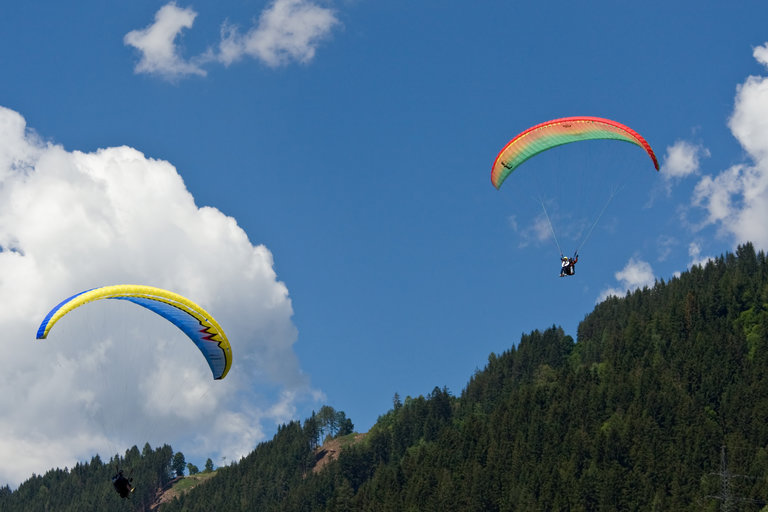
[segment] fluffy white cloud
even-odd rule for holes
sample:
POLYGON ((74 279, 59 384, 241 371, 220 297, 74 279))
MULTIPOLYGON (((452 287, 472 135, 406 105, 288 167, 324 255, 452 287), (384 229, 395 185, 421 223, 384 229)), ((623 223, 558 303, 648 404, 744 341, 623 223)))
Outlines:
POLYGON ((652 287, 655 283, 655 279, 651 265, 647 262, 631 258, 623 269, 615 273, 614 276, 619 283, 618 287, 606 289, 599 296, 597 302, 601 302, 610 296, 616 296, 620 297, 631 291, 645 287, 652 287))
MULTIPOLYGON (((732 238, 735 244, 751 240, 759 248, 768 250, 768 231, 765 227, 768 216, 768 77, 750 76, 737 90, 733 115, 729 121, 729 127, 750 158, 750 162, 733 166, 714 176, 704 176, 696 186, 693 197, 693 204, 704 209, 707 215, 702 225, 715 224, 723 234, 732 238)), ((753 56, 768 67, 768 44, 754 49, 753 56)))
POLYGON ((175 42, 182 30, 191 28, 198 13, 189 8, 178 8, 175 3, 171 2, 160 9, 155 16, 154 23, 143 29, 129 32, 124 36, 124 43, 134 47, 141 52, 141 58, 135 67, 135 73, 141 73, 158 74, 169 79, 175 79, 185 75, 206 75, 205 71, 195 64, 182 58, 175 42))
POLYGON ((190 74, 205 75, 204 65, 215 61, 227 65, 246 57, 252 57, 274 68, 294 62, 307 63, 313 59, 318 45, 339 22, 332 10, 315 4, 308 0, 275 0, 261 14, 256 24, 243 34, 236 26, 226 23, 221 26, 221 38, 215 50, 211 49, 188 60, 182 58, 175 41, 182 29, 191 28, 197 13, 190 8, 179 8, 172 2, 161 8, 156 14, 154 23, 144 29, 131 31, 124 38, 125 44, 133 46, 143 54, 135 69, 136 73, 154 73, 169 79, 175 79, 190 74))
POLYGON ((234 219, 211 207, 198 207, 175 168, 168 162, 152 159, 129 147, 116 147, 85 153, 43 143, 27 130, 22 116, 0 106, 0 276, 0 319, 4 348, 0 368, 0 482, 13 484, 55 466, 69 466, 98 452, 107 457, 135 445, 168 443, 191 459, 226 456, 230 461, 248 452, 264 437, 264 430, 295 415, 298 404, 319 398, 301 371, 292 346, 297 337, 288 290, 276 277, 271 252, 262 245, 253 245, 234 219), (98 301, 75 310, 56 324, 46 341, 34 341, 35 332, 45 313, 61 300, 77 292, 100 285, 121 283, 149 284, 176 291, 203 305, 224 327, 232 345, 234 361, 228 377, 215 382, 200 352, 179 330, 155 314, 121 301, 98 301))
POLYGON ((270 66, 277 66, 293 61, 305 63, 313 59, 318 42, 326 37, 338 22, 333 12, 329 9, 318 6, 306 0, 275 0, 270 7, 263 11, 257 24, 242 36, 234 26, 225 25, 222 29, 222 38, 216 58, 227 65, 245 56, 253 57, 270 66))
POLYGON ((706 148, 683 141, 677 141, 674 145, 667 148, 667 152, 661 170, 662 176, 669 180, 683 178, 693 174, 698 174, 700 165, 699 159, 703 156, 709 156, 709 152, 706 148))

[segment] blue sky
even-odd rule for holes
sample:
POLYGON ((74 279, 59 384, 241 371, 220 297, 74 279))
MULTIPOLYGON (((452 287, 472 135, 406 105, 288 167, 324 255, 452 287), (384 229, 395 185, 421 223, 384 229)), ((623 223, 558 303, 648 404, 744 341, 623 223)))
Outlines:
MULTIPOLYGON (((119 437, 97 421, 113 395, 94 393, 95 379, 83 379, 81 356, 102 343, 117 352, 120 336, 102 342, 103 331, 68 342, 74 331, 29 349, 39 320, 58 300, 90 286, 130 281, 176 289, 207 307, 227 329, 237 361, 221 386, 188 393, 171 412, 139 401, 136 417, 161 425, 153 442, 168 442, 194 460, 235 458, 290 418, 302 419, 325 403, 343 411, 364 432, 390 407, 393 394, 417 396, 446 385, 456 395, 492 352, 508 350, 524 332, 560 324, 575 337, 577 324, 603 296, 654 283, 749 240, 768 249, 768 54, 765 2, 526 3, 275 0, 210 4, 181 2, 27 2, 7 8, 0 20, 0 176, 1 316, 9 353, 0 387, 12 413, 0 420, 0 461, 26 456, 28 464, 0 467, 0 480, 16 484, 30 474, 143 440, 127 425, 119 437), (527 163, 497 191, 490 185, 490 164, 509 139, 532 124, 573 114, 606 117, 629 125, 648 139, 663 167, 657 174, 640 148, 601 141, 557 149, 527 163), (593 206, 611 181, 622 188, 583 247, 575 278, 558 279, 558 248, 541 223, 540 195, 551 207, 560 242, 572 249, 593 206), (55 381, 57 413, 40 379, 55 381)), ((124 335, 144 358, 138 396, 169 385, 144 334, 124 335)), ((153 321, 120 308, 103 313, 131 325, 153 321)), ((173 359, 174 332, 162 332, 165 361, 173 359)), ((203 375, 208 368, 191 353, 188 363, 203 375)), ((169 369, 184 374, 188 359, 169 369)))

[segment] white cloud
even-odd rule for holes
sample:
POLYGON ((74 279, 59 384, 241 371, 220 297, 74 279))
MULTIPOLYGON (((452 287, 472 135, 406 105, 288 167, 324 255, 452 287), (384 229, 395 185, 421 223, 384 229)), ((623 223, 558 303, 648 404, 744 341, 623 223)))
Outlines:
POLYGON ((599 296, 597 302, 601 302, 610 296, 622 297, 629 291, 633 291, 640 288, 653 286, 655 283, 655 279, 651 265, 647 262, 631 258, 624 268, 613 275, 619 283, 618 287, 606 289, 599 296))
POLYGON ((133 46, 143 54, 135 69, 137 73, 157 74, 168 79, 176 79, 190 74, 205 75, 204 65, 217 61, 227 66, 245 57, 251 57, 271 67, 286 65, 292 62, 307 63, 312 60, 321 41, 329 36, 333 28, 340 24, 332 9, 317 5, 309 0, 275 0, 260 15, 257 23, 243 34, 237 27, 226 22, 221 26, 221 37, 216 50, 211 49, 188 60, 183 59, 175 42, 182 29, 191 28, 197 13, 190 8, 178 8, 174 2, 165 5, 156 14, 154 23, 144 29, 131 31, 124 38, 125 44, 133 46))
POLYGON ((517 232, 519 227, 518 225, 517 218, 515 215, 509 215, 507 219, 510 227, 513 231, 517 232))
POLYGON ((142 55, 140 60, 135 67, 135 73, 141 73, 158 74, 169 79, 174 79, 187 75, 206 75, 205 71, 195 64, 182 58, 175 42, 182 30, 191 28, 197 15, 191 8, 180 8, 173 2, 165 5, 156 13, 154 23, 141 30, 134 30, 126 34, 124 38, 124 43, 134 47, 140 51, 142 55))
POLYGON ((242 36, 235 27, 225 24, 222 28, 222 38, 216 60, 228 65, 246 56, 255 58, 270 66, 278 66, 294 61, 305 63, 310 61, 314 56, 318 43, 330 33, 331 29, 339 23, 331 9, 321 7, 306 0, 276 0, 262 12, 257 24, 242 36))
POLYGON ((661 168, 661 173, 667 180, 684 178, 692 174, 698 174, 700 165, 699 158, 709 156, 709 151, 705 148, 680 140, 672 146, 667 147, 667 153, 661 168))
POLYGON ((264 429, 295 415, 297 404, 315 401, 321 395, 311 388, 291 348, 297 337, 288 290, 276 277, 271 252, 262 245, 253 245, 235 220, 212 207, 198 207, 175 168, 168 162, 152 159, 129 147, 116 147, 85 153, 43 143, 27 130, 22 116, 0 106, 0 304, 0 322, 5 348, 0 366, 0 483, 16 483, 52 467, 70 466, 99 452, 105 457, 149 440, 153 445, 167 442, 190 459, 223 456, 233 460, 250 451, 263 436, 264 429), (181 332, 158 316, 123 301, 99 301, 75 310, 56 324, 46 341, 34 341, 36 329, 47 311, 64 298, 93 286, 120 283, 149 284, 176 291, 203 305, 224 326, 233 348, 233 367, 223 381, 214 381, 202 356, 181 332))
POLYGON ((709 261, 714 259, 710 256, 701 256, 701 247, 699 243, 695 242, 691 242, 689 245, 689 249, 688 252, 691 259, 689 263, 688 267, 691 267, 695 265, 703 266, 709 261))
POLYGON ((537 242, 543 242, 553 237, 552 230, 549 220, 544 215, 540 215, 536 217, 536 218, 531 228, 531 232, 535 238, 537 242))
MULTIPOLYGON (((746 152, 751 162, 732 166, 715 176, 704 176, 696 186, 693 197, 693 204, 706 210, 706 217, 702 225, 715 224, 723 234, 732 238, 735 244, 752 240, 759 249, 768 249, 768 231, 765 227, 765 221, 768 217, 768 77, 749 76, 737 89, 733 114, 729 121, 729 127, 746 152)), ((755 49, 753 55, 761 63, 768 66, 768 43, 755 49)))
POLYGON ((536 216, 530 225, 526 226, 521 226, 515 216, 508 217, 509 224, 512 229, 520 238, 519 243, 519 247, 526 247, 532 244, 540 244, 553 238, 552 231, 546 215, 542 213, 536 216))
POLYGON ((768 67, 768 42, 765 45, 757 47, 753 50, 753 55, 756 60, 760 63, 768 67))

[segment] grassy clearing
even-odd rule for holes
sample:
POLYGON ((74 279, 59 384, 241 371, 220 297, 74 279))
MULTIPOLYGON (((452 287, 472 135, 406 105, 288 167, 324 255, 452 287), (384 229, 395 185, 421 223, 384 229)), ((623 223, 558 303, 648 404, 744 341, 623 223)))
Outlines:
POLYGON ((185 492, 203 482, 209 479, 215 475, 217 471, 213 471, 208 473, 199 473, 194 475, 190 475, 183 478, 173 486, 173 490, 179 493, 185 492))

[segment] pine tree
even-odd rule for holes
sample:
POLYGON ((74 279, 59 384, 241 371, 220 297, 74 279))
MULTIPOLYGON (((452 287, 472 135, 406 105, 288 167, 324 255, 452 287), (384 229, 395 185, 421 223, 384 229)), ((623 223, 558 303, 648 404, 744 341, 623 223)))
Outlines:
POLYGON ((182 452, 178 452, 174 454, 172 461, 171 468, 175 473, 177 477, 183 476, 186 464, 185 458, 182 452))

